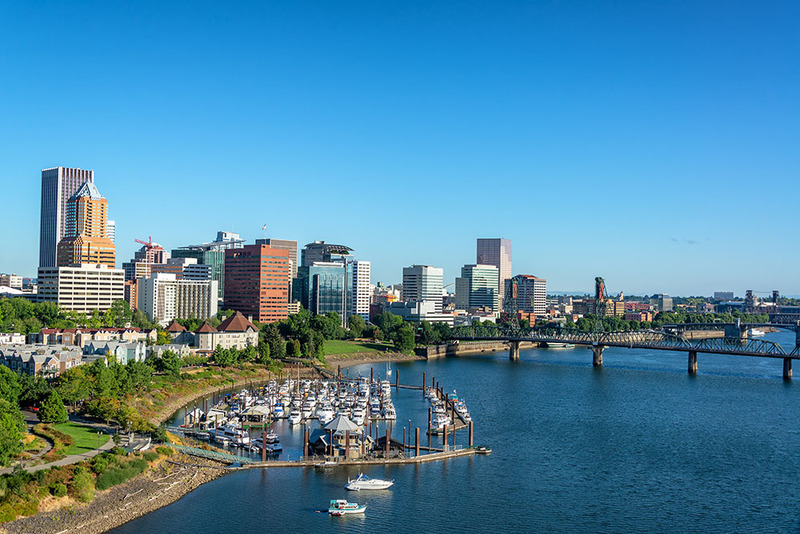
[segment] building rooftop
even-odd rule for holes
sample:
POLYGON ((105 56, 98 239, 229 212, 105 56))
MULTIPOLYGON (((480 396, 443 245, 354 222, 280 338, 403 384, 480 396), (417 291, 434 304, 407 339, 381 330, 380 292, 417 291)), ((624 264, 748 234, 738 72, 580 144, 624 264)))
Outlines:
POLYGON ((88 197, 93 200, 99 200, 103 199, 103 198, 96 186, 92 182, 86 181, 81 186, 70 198, 69 200, 72 200, 83 197, 88 197))
POLYGON ((242 313, 238 311, 221 323, 217 329, 217 331, 233 332, 245 332, 250 328, 256 331, 258 330, 253 323, 248 320, 242 313))

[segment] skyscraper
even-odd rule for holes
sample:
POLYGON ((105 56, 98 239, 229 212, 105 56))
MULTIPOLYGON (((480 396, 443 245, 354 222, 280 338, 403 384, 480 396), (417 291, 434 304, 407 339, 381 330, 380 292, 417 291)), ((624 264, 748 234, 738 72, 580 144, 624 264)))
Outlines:
POLYGON ((499 275, 497 295, 498 301, 497 310, 501 309, 502 301, 502 297, 505 287, 505 280, 511 279, 512 273, 512 243, 510 239, 496 238, 477 238, 477 245, 476 264, 493 265, 498 268, 499 275))
POLYGON ((407 302, 418 301, 434 301, 433 307, 436 313, 442 313, 443 279, 443 269, 437 267, 422 265, 411 265, 413 266, 403 268, 403 300, 407 302))
POLYGON ((360 315, 365 321, 369 321, 370 289, 370 283, 371 265, 370 261, 356 260, 349 261, 352 265, 353 290, 352 294, 350 315, 360 315))
POLYGON ((497 307, 498 268, 492 265, 482 265, 465 265, 461 270, 461 278, 456 278, 456 309, 482 308, 487 307, 496 313, 500 311, 497 307))
POLYGON ((106 236, 108 208, 107 200, 102 197, 94 184, 87 181, 69 198, 66 208, 65 235, 57 245, 57 266, 67 266, 81 264, 103 264, 111 268, 115 268, 115 247, 113 242, 106 236))
POLYGON ((42 170, 41 208, 40 217, 40 248, 39 267, 51 267, 57 264, 57 245, 65 235, 66 227, 66 207, 68 199, 86 182, 94 183, 94 171, 75 168, 56 167, 42 170))
POLYGON ((246 245, 241 248, 230 248, 225 250, 224 271, 224 304, 226 309, 232 309, 263 323, 274 322, 288 317, 288 306, 289 300, 287 279, 289 275, 289 251, 260 245, 246 245))

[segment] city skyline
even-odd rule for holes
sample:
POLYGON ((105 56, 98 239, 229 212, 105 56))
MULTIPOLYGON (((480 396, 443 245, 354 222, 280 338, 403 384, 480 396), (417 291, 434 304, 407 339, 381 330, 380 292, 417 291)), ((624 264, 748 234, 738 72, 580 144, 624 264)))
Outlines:
POLYGON ((599 5, 578 2, 572 5, 474 4, 457 10, 443 6, 274 6, 197 6, 192 9, 143 3, 137 13, 124 6, 10 5, 3 11, 10 23, 1 37, 9 83, 2 109, 6 208, 0 216, 3 237, 15 243, 0 252, 0 270, 35 277, 39 244, 41 170, 57 166, 95 170, 94 180, 109 202, 109 218, 116 221, 117 265, 139 248, 133 239, 151 236, 168 249, 205 241, 221 229, 237 232, 249 243, 264 237, 345 244, 372 264, 372 282, 398 283, 404 267, 421 263, 443 268, 446 284, 456 279, 462 266, 473 262, 476 237, 504 237, 514 242, 514 274, 528 274, 548 279, 548 290, 591 292, 594 276, 604 276, 611 292, 709 296, 715 291, 800 294, 795 246, 776 228, 793 228, 792 207, 780 202, 797 191, 799 124, 796 32, 797 4, 776 1, 761 9, 704 2, 685 6, 599 5), (58 91, 39 82, 44 71, 58 81, 58 91), (206 29, 218 37, 211 44, 201 37, 206 29))

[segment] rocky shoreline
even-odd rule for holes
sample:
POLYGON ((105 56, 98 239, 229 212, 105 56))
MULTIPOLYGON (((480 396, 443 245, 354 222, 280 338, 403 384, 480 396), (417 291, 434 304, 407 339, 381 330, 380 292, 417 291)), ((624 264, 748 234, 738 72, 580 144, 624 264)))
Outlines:
POLYGON ((76 503, 72 506, 27 517, 0 526, 0 532, 11 534, 65 534, 69 533, 98 534, 109 530, 174 502, 201 485, 217 478, 230 471, 220 463, 179 454, 174 454, 171 460, 165 460, 142 475, 130 481, 98 493, 90 504, 76 503))
MULTIPOLYGON (((225 464, 176 453, 170 460, 165 460, 145 473, 129 481, 104 491, 98 492, 92 503, 84 504, 76 502, 68 506, 49 511, 43 506, 37 514, 0 525, 0 534, 66 534, 70 533, 95 534, 105 532, 176 501, 203 484, 218 478, 231 471, 225 464)), ((422 356, 389 353, 351 357, 329 357, 327 363, 332 370, 366 364, 401 361, 425 360, 422 356)), ((152 418, 151 423, 159 424, 169 419, 177 410, 193 401, 218 391, 219 387, 210 387, 171 402, 164 407, 159 415, 152 418)), ((238 381, 227 387, 233 388, 260 381, 256 376, 238 381)))

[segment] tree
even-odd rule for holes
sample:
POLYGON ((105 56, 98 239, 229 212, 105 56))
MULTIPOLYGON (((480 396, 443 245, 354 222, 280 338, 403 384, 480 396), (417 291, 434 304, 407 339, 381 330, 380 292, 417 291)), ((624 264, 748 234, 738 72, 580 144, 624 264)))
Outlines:
POLYGON ((5 366, 0 366, 0 397, 15 405, 17 404, 22 388, 20 384, 18 375, 5 366))
POLYGON ((366 324, 362 316, 354 314, 348 318, 348 327, 351 333, 354 338, 360 338, 364 329, 366 324))
POLYGON ((423 320, 420 324, 420 342, 424 345, 433 345, 441 343, 441 337, 438 331, 434 328, 432 324, 427 321, 423 320))
POLYGON ((40 420, 46 423, 62 423, 68 421, 68 415, 66 409, 59 393, 55 389, 43 402, 39 412, 39 416, 40 420))
POLYGON ((258 352, 257 363, 264 365, 269 364, 271 361, 270 355, 271 351, 269 343, 263 342, 263 341, 259 343, 257 350, 258 352))
POLYGON ((285 341, 281 334, 278 326, 274 322, 263 326, 259 334, 260 339, 259 346, 266 343, 269 347, 270 356, 275 359, 279 359, 284 357, 286 348, 285 341))
POLYGON ((21 389, 18 402, 22 406, 39 406, 51 392, 52 388, 48 382, 42 377, 23 374, 18 376, 21 389))
POLYGON ((85 366, 80 366, 69 369, 64 373, 59 376, 57 388, 63 400, 74 407, 78 404, 86 400, 91 394, 91 387, 90 378, 86 372, 85 366))
POLYGON ((19 455, 22 449, 22 445, 23 433, 25 429, 24 417, 18 407, 5 399, 0 399, 0 465, 8 465, 11 459, 19 455))
POLYGON ((412 352, 415 346, 415 334, 414 329, 409 323, 404 323, 396 330, 394 340, 395 350, 401 353, 408 353, 412 352))
POLYGON ((159 370, 169 375, 180 377, 181 363, 180 358, 175 351, 167 350, 162 353, 162 357, 158 362, 158 366, 159 370))

